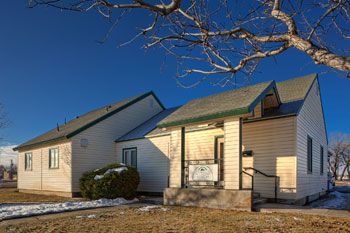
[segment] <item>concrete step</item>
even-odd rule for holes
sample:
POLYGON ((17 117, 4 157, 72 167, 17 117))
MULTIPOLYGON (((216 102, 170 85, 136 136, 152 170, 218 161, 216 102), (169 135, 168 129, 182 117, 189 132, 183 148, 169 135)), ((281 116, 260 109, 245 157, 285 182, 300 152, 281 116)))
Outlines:
POLYGON ((159 205, 163 205, 163 197, 146 197, 142 196, 144 197, 139 197, 139 202, 142 203, 148 204, 159 205))
POLYGON ((260 193, 254 192, 253 193, 253 198, 255 199, 256 198, 260 198, 260 193))
POLYGON ((260 198, 254 198, 253 203, 253 205, 257 205, 267 203, 267 199, 266 198, 262 198, 258 197, 260 198))

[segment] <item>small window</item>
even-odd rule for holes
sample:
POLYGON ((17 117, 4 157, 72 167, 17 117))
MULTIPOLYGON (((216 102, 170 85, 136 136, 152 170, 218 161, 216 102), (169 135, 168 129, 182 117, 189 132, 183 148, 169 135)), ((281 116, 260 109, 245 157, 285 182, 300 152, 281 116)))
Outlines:
POLYGON ((311 137, 309 135, 307 138, 307 167, 308 173, 312 173, 312 169, 313 163, 312 165, 313 155, 313 141, 311 137))
POLYGON ((25 153, 25 162, 24 160, 25 164, 25 170, 29 171, 32 170, 32 153, 25 153))
POLYGON ((127 149, 123 149, 123 163, 129 166, 135 167, 136 169, 137 165, 137 148, 125 148, 127 149))
POLYGON ((59 152, 58 148, 54 148, 49 150, 49 167, 50 169, 59 168, 59 152))
POLYGON ((323 175, 324 169, 324 149, 322 145, 320 148, 320 174, 323 175))

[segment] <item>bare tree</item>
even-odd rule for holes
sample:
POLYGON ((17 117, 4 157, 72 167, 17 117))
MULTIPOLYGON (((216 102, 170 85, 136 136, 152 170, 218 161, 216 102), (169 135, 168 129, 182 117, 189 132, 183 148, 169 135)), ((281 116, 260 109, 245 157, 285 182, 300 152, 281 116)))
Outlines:
POLYGON ((266 58, 281 54, 292 48, 308 55, 315 64, 321 64, 341 73, 349 79, 350 63, 348 41, 350 37, 350 0, 344 0, 250 0, 244 1, 234 0, 230 1, 226 0, 211 1, 207 0, 169 0, 167 4, 163 2, 138 0, 123 1, 113 0, 29 0, 29 7, 44 5, 66 10, 85 12, 94 10, 112 22, 112 26, 106 37, 106 39, 122 17, 126 17, 129 12, 141 9, 150 17, 149 25, 143 26, 144 22, 140 22, 141 30, 131 39, 120 45, 122 46, 128 44, 141 37, 145 39, 144 49, 156 46, 164 49, 166 53, 174 55, 177 61, 179 70, 177 77, 181 78, 190 75, 206 76, 215 74, 219 76, 217 83, 223 85, 235 78, 238 73, 248 77, 255 72, 260 61, 266 58))
POLYGON ((341 133, 336 133, 331 135, 331 142, 329 148, 330 155, 329 164, 332 173, 336 180, 339 178, 342 180, 344 176, 345 172, 348 168, 350 163, 349 158, 350 160, 350 135, 345 134, 341 133), (340 172, 340 168, 342 168, 341 174, 339 174, 340 172))
POLYGON ((346 145, 346 149, 342 155, 342 160, 342 164, 341 168, 342 170, 340 174, 340 180, 343 180, 345 175, 345 172, 348 172, 348 177, 349 175, 350 159, 350 140, 344 145, 346 145))
MULTIPOLYGON (((9 122, 8 117, 4 109, 4 107, 0 102, 0 130, 3 129, 9 125, 9 122)), ((0 136, 0 140, 2 139, 0 136)))

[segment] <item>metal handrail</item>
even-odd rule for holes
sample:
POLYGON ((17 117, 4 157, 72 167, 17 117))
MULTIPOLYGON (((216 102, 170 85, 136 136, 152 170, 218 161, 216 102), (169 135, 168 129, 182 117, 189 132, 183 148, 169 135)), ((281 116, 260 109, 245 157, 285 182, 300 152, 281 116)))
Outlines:
MULTIPOLYGON (((275 182, 274 187, 275 185, 274 190, 275 193, 274 197, 276 203, 277 201, 277 191, 278 183, 277 185, 279 177, 280 176, 273 175, 269 175, 259 170, 252 167, 244 167, 245 170, 252 170, 256 173, 258 173, 266 177, 273 178, 274 178, 275 182)), ((253 189, 253 182, 252 184, 252 191, 253 189)), ((247 172, 241 171, 245 173, 247 172)))
POLYGON ((254 176, 244 171, 241 171, 242 175, 243 173, 251 177, 251 189, 253 192, 254 188, 254 176))

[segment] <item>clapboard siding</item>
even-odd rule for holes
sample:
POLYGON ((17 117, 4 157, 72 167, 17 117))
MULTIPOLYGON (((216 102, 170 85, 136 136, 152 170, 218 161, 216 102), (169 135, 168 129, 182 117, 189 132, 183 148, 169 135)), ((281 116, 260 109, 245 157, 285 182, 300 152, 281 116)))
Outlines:
POLYGON ((79 179, 84 172, 98 168, 110 163, 116 162, 115 140, 149 119, 162 110, 161 106, 156 101, 153 96, 149 96, 144 99, 136 103, 91 127, 72 138, 72 151, 73 155, 72 164, 74 168, 72 173, 73 183, 72 182, 74 192, 79 192, 79 179), (88 139, 88 146, 84 148, 80 146, 81 139, 88 139))
POLYGON ((117 162, 122 162, 122 153, 124 148, 137 147, 137 169, 139 173, 140 177, 140 183, 138 187, 138 191, 147 192, 163 192, 164 189, 168 187, 169 165, 170 136, 166 135, 164 136, 149 138, 140 139, 117 143, 116 147, 117 157, 117 162))
MULTIPOLYGON (((245 189, 250 189, 252 186, 252 177, 244 173, 242 175, 242 188, 245 189)), ((243 157, 242 162, 242 167, 254 167, 254 158, 252 157, 243 157)), ((250 175, 254 175, 254 171, 252 170, 251 170, 244 171, 250 175)))
POLYGON ((224 120, 224 189, 234 189, 238 190, 240 187, 239 177, 240 177, 240 137, 240 131, 241 123, 239 118, 229 118, 224 120))
MULTIPOLYGON (((243 123, 243 150, 253 150, 253 167, 269 175, 276 175, 280 177, 278 198, 285 199, 294 199, 296 194, 296 162, 295 149, 296 117, 284 117, 286 118, 273 119, 248 123, 243 123)), ((263 197, 274 198, 274 178, 268 178, 259 174, 254 174, 254 190, 260 193, 263 197)), ((246 186, 249 178, 247 175, 243 175, 243 182, 246 186)), ((243 166, 247 165, 246 164, 243 159, 243 166)))
POLYGON ((30 151, 19 152, 18 167, 18 188, 20 189, 39 190, 48 191, 71 192, 71 142, 64 142, 56 145, 34 149, 30 151), (59 152, 59 169, 49 169, 49 148, 58 148, 59 152), (24 155, 29 152, 32 152, 33 168, 31 171, 25 171, 24 163, 24 155))
POLYGON ((169 187, 174 188, 181 188, 181 142, 181 128, 175 128, 171 130, 170 135, 170 160, 169 167, 170 171, 169 178, 169 187))
POLYGON ((185 155, 186 155, 185 159, 189 160, 206 159, 214 159, 214 154, 215 154, 214 150, 215 146, 215 137, 218 136, 223 136, 224 132, 222 128, 213 128, 215 129, 210 129, 191 132, 186 132, 185 142, 186 140, 185 149, 185 155))
POLYGON ((300 198, 323 191, 327 189, 327 142, 325 124, 324 126, 323 111, 319 91, 318 80, 316 80, 312 86, 301 110, 297 118, 297 169, 298 173, 297 180, 297 186, 298 188, 297 197, 300 198), (313 140, 313 171, 311 175, 307 171, 307 138, 308 134, 313 140), (320 174, 320 146, 324 146, 324 171, 323 175, 320 174))

